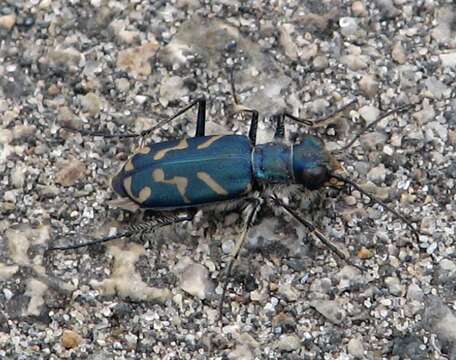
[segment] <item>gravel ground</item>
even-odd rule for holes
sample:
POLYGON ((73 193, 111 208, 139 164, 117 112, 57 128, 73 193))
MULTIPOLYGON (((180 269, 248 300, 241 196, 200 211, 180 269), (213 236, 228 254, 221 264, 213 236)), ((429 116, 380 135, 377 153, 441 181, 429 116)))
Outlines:
MULTIPOLYGON (((456 61, 456 5, 450 0, 197 1, 107 0, 3 0, 0 5, 0 208, 0 359, 407 359, 456 359, 456 254, 454 242, 456 227, 456 102, 454 88, 456 61), (404 224, 376 205, 372 206, 356 191, 347 192, 324 189, 309 197, 295 191, 284 197, 366 270, 361 272, 336 257, 279 209, 262 209, 230 281, 222 322, 218 321, 217 307, 226 260, 243 227, 239 210, 199 213, 194 221, 171 227, 149 236, 146 243, 133 239, 72 251, 45 253, 47 246, 77 243, 111 234, 139 218, 108 205, 114 197, 108 180, 138 144, 135 140, 105 139, 62 130, 62 126, 110 132, 141 131, 168 117, 200 95, 208 97, 208 133, 247 133, 248 120, 236 114, 229 74, 233 75, 240 104, 260 110, 259 142, 271 141, 273 129, 269 116, 285 109, 304 119, 319 119, 356 98, 354 106, 311 129, 290 122, 287 126, 287 141, 297 141, 306 131, 319 134, 346 169, 346 174, 411 220, 422 233, 418 241, 404 224), (376 123, 347 150, 337 151, 358 132, 386 112, 402 105, 411 106, 376 123)), ((191 114, 155 130, 150 139, 155 142, 194 133, 195 121, 191 114)))

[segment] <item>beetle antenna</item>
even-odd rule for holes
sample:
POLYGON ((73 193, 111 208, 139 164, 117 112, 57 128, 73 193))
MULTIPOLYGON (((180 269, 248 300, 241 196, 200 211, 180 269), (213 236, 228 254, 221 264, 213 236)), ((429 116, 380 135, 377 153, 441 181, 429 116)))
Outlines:
POLYGON ((415 236, 417 241, 419 241, 420 232, 415 229, 411 222, 402 215, 379 199, 362 189, 360 186, 350 179, 340 175, 332 174, 331 173, 331 177, 343 182, 349 185, 360 192, 362 194, 368 197, 372 202, 376 203, 391 213, 397 218, 403 221, 408 227, 415 236))

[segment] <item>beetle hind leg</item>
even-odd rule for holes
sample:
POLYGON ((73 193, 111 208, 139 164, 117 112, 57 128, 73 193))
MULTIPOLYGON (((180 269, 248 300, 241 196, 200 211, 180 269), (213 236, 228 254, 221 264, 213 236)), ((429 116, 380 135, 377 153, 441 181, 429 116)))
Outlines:
POLYGON ((257 110, 241 105, 239 102, 236 91, 234 79, 234 68, 230 73, 230 82, 232 94, 235 105, 235 113, 249 113, 251 116, 249 132, 248 136, 250 140, 252 145, 256 145, 256 139, 258 127, 259 114, 257 110))
POLYGON ((204 136, 205 134, 206 110, 206 101, 205 97, 200 97, 179 111, 171 117, 162 120, 150 128, 137 133, 113 133, 113 134, 101 132, 84 130, 66 126, 61 126, 62 129, 73 132, 79 133, 84 136, 93 136, 102 137, 108 139, 116 138, 120 139, 129 138, 135 138, 139 137, 144 143, 144 139, 151 135, 155 130, 170 122, 197 105, 198 107, 196 132, 195 137, 204 136))
POLYGON ((177 216, 173 215, 163 215, 157 216, 147 221, 129 225, 128 229, 133 235, 137 235, 142 242, 146 240, 146 236, 159 228, 169 225, 171 225, 186 221, 190 221, 193 219, 193 215, 189 214, 177 216))
POLYGON ((65 250, 73 250, 84 247, 93 246, 104 243, 121 238, 125 237, 129 237, 139 235, 140 239, 143 239, 145 235, 155 230, 164 226, 175 224, 180 222, 189 221, 193 220, 193 215, 189 215, 185 215, 177 216, 162 216, 154 218, 149 221, 136 224, 132 224, 128 226, 127 230, 114 235, 104 237, 104 238, 72 245, 64 246, 57 246, 48 248, 46 251, 65 250))

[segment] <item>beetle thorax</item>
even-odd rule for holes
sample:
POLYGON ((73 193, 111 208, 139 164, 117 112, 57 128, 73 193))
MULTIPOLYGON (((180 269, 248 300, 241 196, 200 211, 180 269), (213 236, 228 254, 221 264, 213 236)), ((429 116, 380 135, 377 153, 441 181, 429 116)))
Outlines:
POLYGON ((267 143, 265 144, 257 145, 252 151, 252 161, 253 173, 256 180, 261 183, 276 184, 284 184, 293 183, 294 181, 292 161, 292 149, 291 147, 281 143, 267 143))

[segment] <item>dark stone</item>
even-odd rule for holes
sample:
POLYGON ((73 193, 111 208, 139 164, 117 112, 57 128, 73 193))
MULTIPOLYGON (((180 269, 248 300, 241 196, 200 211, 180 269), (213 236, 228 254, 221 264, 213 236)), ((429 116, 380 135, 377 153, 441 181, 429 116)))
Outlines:
POLYGON ((416 360, 427 359, 427 352, 421 339, 415 335, 409 335, 411 334, 395 338, 393 341, 393 345, 392 354, 402 359, 408 358, 416 360))

